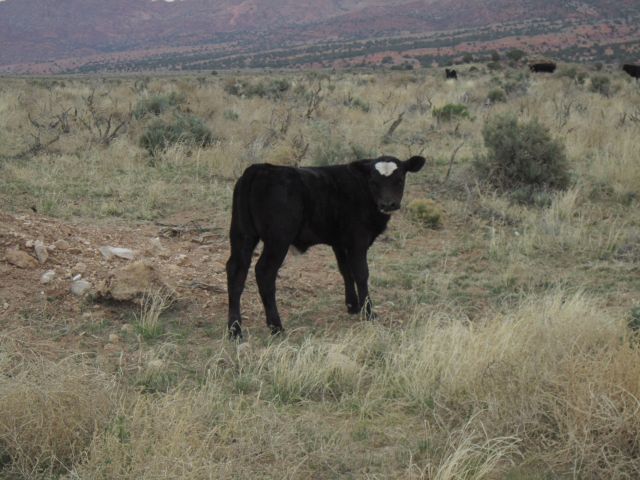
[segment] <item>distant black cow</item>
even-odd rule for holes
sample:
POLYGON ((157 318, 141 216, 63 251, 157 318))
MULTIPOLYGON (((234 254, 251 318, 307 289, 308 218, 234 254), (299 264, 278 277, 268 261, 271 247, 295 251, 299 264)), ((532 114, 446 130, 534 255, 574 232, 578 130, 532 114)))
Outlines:
POLYGON ((622 68, 624 71, 632 77, 636 79, 636 82, 640 77, 640 65, 626 64, 624 64, 622 68))
POLYGON ((457 79, 457 71, 454 69, 450 69, 446 68, 445 71, 446 80, 447 79, 457 79))
POLYGON ((531 72, 538 73, 542 72, 549 73, 553 73, 556 69, 556 64, 553 62, 541 62, 539 63, 534 63, 529 65, 531 72))
POLYGON ((377 236, 385 230, 391 212, 399 209, 404 189, 406 172, 418 172, 425 163, 424 157, 414 156, 404 162, 386 155, 376 159, 360 160, 344 165, 302 168, 259 164, 248 167, 234 187, 230 233, 231 254, 226 266, 229 303, 228 328, 232 337, 242 337, 240 299, 245 283, 253 252, 259 240, 264 242, 263 251, 255 267, 256 279, 266 315, 267 324, 274 334, 283 330, 276 303, 276 275, 291 245, 303 252, 313 245, 326 244, 332 246, 345 286, 345 298, 348 312, 354 314, 362 311, 369 320, 373 315, 368 295, 368 274, 367 251, 377 236))

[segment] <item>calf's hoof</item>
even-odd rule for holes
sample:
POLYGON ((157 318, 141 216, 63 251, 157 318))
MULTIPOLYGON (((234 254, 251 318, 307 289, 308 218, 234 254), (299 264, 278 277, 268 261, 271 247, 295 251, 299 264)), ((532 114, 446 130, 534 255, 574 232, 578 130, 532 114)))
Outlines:
POLYGON ((235 322, 229 326, 229 339, 237 341, 242 340, 243 337, 241 328, 239 322, 235 322))
POLYGON ((359 309, 357 305, 351 304, 346 304, 347 306, 347 312, 350 314, 356 314, 360 313, 361 310, 359 309))
POLYGON ((279 335, 284 333, 284 328, 281 326, 283 325, 269 325, 270 331, 272 336, 274 336, 279 335))

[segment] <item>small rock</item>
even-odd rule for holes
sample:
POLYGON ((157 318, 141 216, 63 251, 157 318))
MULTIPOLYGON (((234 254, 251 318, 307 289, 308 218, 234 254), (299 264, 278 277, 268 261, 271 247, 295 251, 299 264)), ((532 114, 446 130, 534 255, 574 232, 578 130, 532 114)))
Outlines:
POLYGON ((9 263, 17 267, 25 269, 38 267, 38 263, 36 259, 29 255, 27 253, 16 248, 7 250, 6 254, 6 258, 9 263))
POLYGON ((166 283, 157 269, 153 264, 145 261, 138 261, 110 273, 108 277, 98 286, 97 291, 98 296, 102 298, 120 301, 140 301, 148 292, 155 291, 161 291, 170 297, 175 297, 175 290, 166 283))
POLYGON ((40 281, 43 284, 47 284, 51 282, 54 279, 55 275, 55 270, 49 270, 42 274, 40 281))
POLYGON ((109 343, 117 344, 120 340, 120 337, 116 334, 112 333, 108 336, 109 343))
POLYGON ((39 240, 37 241, 36 241, 34 246, 34 250, 38 259, 41 264, 45 263, 47 260, 49 255, 46 247, 43 243, 43 242, 39 240))
POLYGON ((72 281, 77 281, 81 279, 82 278, 82 274, 77 274, 72 277, 72 281))
POLYGON ((60 239, 53 243, 56 249, 63 251, 67 250, 70 248, 70 244, 65 240, 64 239, 60 239))
POLYGON ((3 305, 3 309, 6 310, 9 308, 9 304, 6 302, 4 302, 3 305))
POLYGON ((77 280, 72 282, 71 286, 71 290, 73 294, 77 296, 81 296, 85 294, 91 287, 91 285, 88 281, 84 280, 77 280))
POLYGON ((134 252, 131 250, 126 248, 107 246, 103 246, 98 249, 103 256, 103 257, 108 260, 115 256, 129 260, 133 260, 135 256, 134 252))
POLYGON ((34 242, 33 240, 28 240, 25 242, 25 246, 27 249, 31 249, 33 248, 35 243, 34 242))
POLYGON ((72 269, 72 274, 83 274, 86 272, 87 266, 82 262, 78 262, 72 269))
POLYGON ((132 333, 134 329, 132 325, 130 324, 123 324, 121 327, 121 331, 127 333, 132 333))

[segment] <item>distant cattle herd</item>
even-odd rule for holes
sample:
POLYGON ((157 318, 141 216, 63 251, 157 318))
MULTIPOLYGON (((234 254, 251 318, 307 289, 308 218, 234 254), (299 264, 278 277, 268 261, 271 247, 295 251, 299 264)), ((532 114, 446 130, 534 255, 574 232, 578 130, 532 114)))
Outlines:
MULTIPOLYGON (((536 73, 554 73, 557 67, 556 63, 548 61, 549 62, 539 62, 531 63, 528 65, 531 72, 536 73)), ((628 64, 624 64, 621 69, 636 80, 640 79, 640 65, 628 64)), ((445 68, 445 79, 458 79, 458 72, 454 69, 445 68)))

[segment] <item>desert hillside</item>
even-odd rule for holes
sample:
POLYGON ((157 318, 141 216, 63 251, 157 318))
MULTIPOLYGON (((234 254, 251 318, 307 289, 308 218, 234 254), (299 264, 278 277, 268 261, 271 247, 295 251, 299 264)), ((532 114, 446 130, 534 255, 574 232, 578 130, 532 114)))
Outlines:
POLYGON ((294 2, 290 0, 227 0, 220 2, 205 0, 185 0, 173 2, 145 0, 69 0, 59 5, 43 0, 4 0, 0 5, 0 71, 15 73, 111 72, 264 68, 326 67, 411 65, 415 67, 447 63, 471 54, 487 57, 492 51, 504 52, 517 47, 533 54, 546 54, 569 61, 617 63, 640 59, 638 24, 640 12, 637 2, 630 0, 598 0, 563 2, 544 0, 527 1, 401 0, 382 2, 378 0, 294 2))

